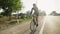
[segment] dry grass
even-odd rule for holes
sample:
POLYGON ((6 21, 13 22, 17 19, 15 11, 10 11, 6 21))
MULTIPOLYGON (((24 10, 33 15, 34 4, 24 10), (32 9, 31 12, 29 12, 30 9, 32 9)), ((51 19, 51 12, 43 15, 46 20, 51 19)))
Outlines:
MULTIPOLYGON (((9 17, 3 17, 1 18, 0 19, 0 30, 3 29, 5 29, 11 26, 15 26, 17 22, 17 19, 16 17, 12 17, 10 21, 8 21, 9 19, 9 17)), ((19 24, 20 23, 27 21, 29 19, 24 18, 26 19, 18 19, 19 20, 19 24)))

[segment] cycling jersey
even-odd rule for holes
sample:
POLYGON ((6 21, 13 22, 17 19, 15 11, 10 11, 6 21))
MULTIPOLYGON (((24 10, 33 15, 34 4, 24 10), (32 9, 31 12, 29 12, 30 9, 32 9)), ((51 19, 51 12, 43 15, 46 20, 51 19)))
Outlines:
POLYGON ((38 8, 37 7, 33 7, 31 10, 31 13, 34 9, 34 14, 32 14, 38 16, 39 15, 38 8))

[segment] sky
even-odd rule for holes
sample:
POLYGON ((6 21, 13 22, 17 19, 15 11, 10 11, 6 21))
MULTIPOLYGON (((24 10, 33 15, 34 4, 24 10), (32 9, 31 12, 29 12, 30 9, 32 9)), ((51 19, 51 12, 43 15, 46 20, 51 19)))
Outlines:
MULTIPOLYGON (((19 12, 21 12, 25 13, 26 11, 31 10, 33 3, 37 3, 36 4, 39 10, 44 11, 48 14, 52 12, 53 11, 57 11, 55 12, 60 13, 60 0, 21 0, 23 4, 24 8, 19 12)), ((3 11, 1 10, 0 10, 1 13, 3 11)))
POLYGON ((60 0, 22 0, 24 8, 20 11, 25 12, 27 12, 25 11, 31 10, 33 2, 34 3, 36 3, 39 10, 45 11, 47 14, 51 13, 53 11, 57 11, 55 12, 60 13, 60 0))

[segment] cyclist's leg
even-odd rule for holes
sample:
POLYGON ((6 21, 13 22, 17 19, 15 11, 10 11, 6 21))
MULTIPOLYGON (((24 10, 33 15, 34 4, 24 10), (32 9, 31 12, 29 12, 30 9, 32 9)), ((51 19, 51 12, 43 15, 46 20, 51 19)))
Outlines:
POLYGON ((33 15, 33 21, 36 26, 36 17, 37 16, 33 15))
POLYGON ((38 17, 37 15, 36 19, 37 27, 38 25, 38 17))
POLYGON ((38 26, 38 15, 36 15, 36 26, 38 26))

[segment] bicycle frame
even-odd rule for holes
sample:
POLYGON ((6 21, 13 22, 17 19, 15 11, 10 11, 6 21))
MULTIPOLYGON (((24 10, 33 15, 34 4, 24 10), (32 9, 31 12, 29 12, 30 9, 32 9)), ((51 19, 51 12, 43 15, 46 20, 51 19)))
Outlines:
POLYGON ((30 25, 30 30, 34 32, 36 29, 36 25, 34 17, 33 17, 31 22, 30 25))

